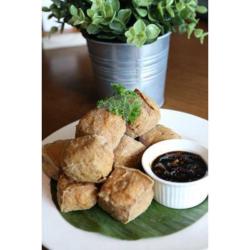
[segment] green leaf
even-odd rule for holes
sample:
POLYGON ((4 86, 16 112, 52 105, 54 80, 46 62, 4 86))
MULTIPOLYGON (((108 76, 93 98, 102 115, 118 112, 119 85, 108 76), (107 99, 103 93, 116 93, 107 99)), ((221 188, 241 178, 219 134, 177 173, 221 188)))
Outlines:
POLYGON ((195 12, 196 6, 190 5, 186 5, 186 7, 191 13, 195 12))
POLYGON ((203 30, 201 29, 195 29, 194 34, 196 38, 200 38, 202 36, 203 32, 203 30))
POLYGON ((132 38, 136 35, 133 27, 129 27, 131 28, 129 30, 125 32, 125 36, 129 38, 132 38))
POLYGON ((137 47, 141 47, 142 45, 146 43, 147 39, 146 30, 146 26, 143 20, 140 19, 136 21, 132 27, 131 26, 127 32, 125 32, 125 36, 127 37, 127 42, 131 44, 133 44, 137 47))
POLYGON ((51 0, 59 9, 61 6, 61 1, 59 0, 51 0))
POLYGON ((205 34, 204 32, 200 38, 200 43, 203 44, 204 40, 204 39, 208 34, 206 31, 205 34))
POLYGON ((86 18, 84 13, 82 9, 80 7, 78 11, 79 11, 79 17, 82 21, 83 20, 86 18))
POLYGON ((127 38, 127 42, 128 44, 132 44, 133 42, 133 37, 132 36, 127 38))
POLYGON ((115 18, 109 25, 110 29, 114 30, 120 33, 123 32, 123 31, 125 27, 125 26, 119 19, 115 18))
POLYGON ((184 2, 180 2, 176 3, 176 8, 179 12, 183 10, 185 7, 185 6, 184 2))
POLYGON ((195 22, 188 24, 187 29, 188 40, 189 38, 190 40, 191 35, 193 32, 197 24, 197 22, 195 22))
POLYGON ((49 15, 48 18, 49 19, 50 19, 55 16, 54 15, 53 13, 49 15))
POLYGON ((117 17, 119 20, 125 24, 127 24, 127 23, 129 20, 131 16, 132 11, 129 9, 122 9, 120 10, 119 11, 117 17))
POLYGON ((167 7, 166 9, 171 17, 174 17, 175 15, 175 14, 172 8, 171 7, 167 7))
POLYGON ((187 19, 189 15, 190 17, 190 10, 186 8, 185 7, 182 11, 181 10, 179 14, 181 18, 185 20, 186 19, 187 19))
POLYGON ((69 10, 71 15, 73 16, 77 16, 78 14, 78 9, 73 5, 71 5, 69 10))
POLYGON ((94 35, 98 33, 100 31, 100 27, 94 24, 91 24, 87 26, 87 30, 88 34, 94 35))
POLYGON ((197 4, 198 0, 190 0, 186 1, 188 5, 189 5, 193 7, 195 7, 197 4))
POLYGON ((202 14, 208 13, 207 12, 207 8, 205 6, 201 6, 201 4, 199 7, 199 4, 196 8, 196 12, 202 14))
POLYGON ((60 18, 60 13, 59 9, 55 8, 52 8, 51 10, 53 14, 56 18, 60 18))
POLYGON ((147 10, 142 8, 136 8, 136 10, 140 17, 146 17, 147 15, 147 10))
POLYGON ((48 35, 49 37, 53 34, 57 32, 58 32, 58 27, 55 26, 51 27, 51 28, 48 35))
POLYGON ((69 20, 68 22, 70 25, 74 25, 74 23, 77 19, 77 17, 72 16, 69 20))
POLYGON ((133 91, 126 89, 122 84, 116 83, 112 83, 111 85, 113 90, 113 94, 115 95, 119 95, 125 97, 123 96, 130 95, 135 96, 133 91))
POLYGON ((79 25, 85 22, 83 21, 85 20, 78 20, 80 19, 76 20, 73 24, 74 25, 79 25))
POLYGON ((95 13, 94 10, 90 9, 87 10, 87 15, 92 18, 93 17, 95 13))
POLYGON ((160 30, 160 33, 163 34, 169 32, 167 31, 171 31, 167 28, 164 29, 164 26, 159 24, 157 25, 160 30))
POLYGON ((182 24, 185 24, 186 23, 185 20, 182 19, 179 15, 175 15, 175 16, 172 20, 173 26, 178 26, 182 24))
POLYGON ((143 30, 143 26, 144 25, 145 26, 144 22, 143 24, 138 23, 136 29, 135 28, 136 25, 134 23, 134 26, 130 28, 126 33, 125 31, 125 35, 127 38, 127 43, 133 44, 137 47, 141 47, 142 45, 146 43, 147 39, 146 33, 145 31, 145 27, 143 30))
POLYGON ((134 244, 132 240, 151 238, 156 241, 157 237, 170 235, 183 229, 186 228, 194 223, 207 213, 208 209, 208 198, 199 205, 188 209, 174 209, 166 207, 153 200, 151 204, 147 210, 134 220, 127 224, 123 224, 114 219, 97 205, 90 209, 65 213, 60 212, 57 201, 57 182, 51 179, 50 183, 50 187, 53 203, 54 203, 59 214, 69 223, 78 229, 90 232, 95 232, 110 237, 126 240, 130 240, 130 244, 134 244))
POLYGON ((46 7, 42 7, 42 11, 45 12, 50 12, 51 11, 50 8, 46 7))
POLYGON ((179 25, 179 32, 181 33, 185 33, 187 30, 187 25, 186 24, 183 24, 179 25))
POLYGON ((105 18, 109 18, 113 17, 114 13, 114 12, 113 8, 111 4, 108 4, 104 5, 104 10, 102 14, 103 17, 105 18))
POLYGON ((97 106, 99 108, 104 108, 113 113, 120 116, 128 123, 132 123, 139 115, 141 111, 141 107, 142 103, 140 98, 134 91, 126 89, 123 85, 114 83, 111 85, 114 93, 113 96, 110 97, 106 99, 98 101, 97 106))
POLYGON ((112 7, 113 11, 118 11, 120 8, 120 4, 119 0, 106 0, 106 2, 110 4, 112 7))
POLYGON ((53 33, 57 32, 58 31, 58 27, 54 26, 52 27, 51 28, 50 32, 53 33))
POLYGON ((168 0, 164 1, 166 2, 166 7, 169 7, 173 4, 174 0, 168 0))
POLYGON ((104 17, 102 16, 97 16, 99 15, 95 13, 93 17, 92 18, 92 24, 97 25, 98 25, 104 22, 104 17))
MULTIPOLYGON (((81 11, 83 10, 79 8, 78 12, 79 14, 79 16, 77 15, 72 16, 70 20, 68 21, 71 25, 75 26, 80 25, 84 23, 86 19, 86 17, 83 11, 81 11)), ((84 26, 85 28, 86 23, 84 26)))
POLYGON ((148 41, 149 40, 153 40, 157 38, 161 31, 159 27, 157 25, 153 24, 149 24, 146 28, 146 33, 148 41))
POLYGON ((143 20, 139 19, 140 20, 137 20, 133 26, 136 34, 138 34, 144 31, 146 27, 145 22, 144 24, 143 20))
POLYGON ((135 6, 142 7, 147 7, 152 4, 153 0, 133 0, 133 4, 134 2, 135 6))
POLYGON ((153 22, 159 22, 160 16, 159 18, 158 10, 155 6, 153 7, 149 7, 148 10, 148 19, 153 22))
POLYGON ((136 35, 134 39, 133 40, 134 45, 139 48, 143 46, 146 42, 147 41, 147 37, 145 32, 143 32, 141 33, 136 35))
POLYGON ((165 5, 163 5, 163 2, 159 2, 157 5, 157 9, 159 12, 162 18, 164 17, 164 11, 165 5))

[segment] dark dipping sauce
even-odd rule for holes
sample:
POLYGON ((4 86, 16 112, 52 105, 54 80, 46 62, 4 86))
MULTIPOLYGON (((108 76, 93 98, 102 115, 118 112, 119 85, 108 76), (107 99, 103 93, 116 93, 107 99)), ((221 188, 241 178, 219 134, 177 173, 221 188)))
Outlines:
POLYGON ((203 159, 198 155, 193 153, 181 151, 172 151, 174 152, 169 152, 159 156, 153 161, 152 166, 152 171, 160 178, 164 180, 175 182, 189 182, 194 181, 200 179, 206 175, 208 169, 207 165, 203 159))

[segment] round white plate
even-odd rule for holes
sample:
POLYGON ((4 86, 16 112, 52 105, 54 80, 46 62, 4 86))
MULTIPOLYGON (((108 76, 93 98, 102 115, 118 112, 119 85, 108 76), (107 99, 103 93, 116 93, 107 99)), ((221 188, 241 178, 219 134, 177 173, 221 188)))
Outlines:
MULTIPOLYGON (((98 249, 103 250, 156 250, 154 249, 161 250, 191 250, 206 249, 208 242, 207 214, 190 226, 178 232, 166 236, 132 241, 122 240, 109 237, 96 233, 89 232, 78 229, 69 224, 60 214, 56 208, 51 198, 50 185, 50 179, 43 174, 42 181, 42 186, 43 190, 42 195, 42 239, 43 245, 49 249, 54 250, 94 250, 98 249)), ((174 130, 185 138, 194 140, 207 148, 208 121, 193 115, 181 112, 171 110, 161 109, 161 118, 160 123, 174 130)), ((75 131, 75 126, 78 122, 74 122, 58 130, 43 140, 43 144, 55 141, 55 140, 73 138, 75 131)))

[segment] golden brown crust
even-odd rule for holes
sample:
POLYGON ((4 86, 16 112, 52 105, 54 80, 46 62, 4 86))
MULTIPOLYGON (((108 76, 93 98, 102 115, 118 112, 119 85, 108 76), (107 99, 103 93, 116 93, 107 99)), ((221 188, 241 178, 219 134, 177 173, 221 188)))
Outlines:
POLYGON ((132 124, 127 125, 127 127, 126 134, 134 138, 140 136, 144 134, 150 130, 159 122, 160 118, 160 110, 156 103, 137 89, 135 91, 142 101, 142 106, 140 115, 137 118, 132 124))
POLYGON ((76 181, 83 182, 92 182, 97 183, 103 181, 110 172, 111 172, 113 163, 114 157, 112 149, 107 142, 106 138, 102 136, 94 135, 87 135, 72 140, 68 146, 65 151, 64 163, 63 170, 67 176, 71 178, 76 181))
POLYGON ((49 177, 54 179, 57 180, 58 178, 59 173, 62 166, 63 162, 64 151, 70 141, 70 139, 66 140, 58 140, 52 143, 49 143, 43 146, 42 151, 42 165, 44 173, 49 177))
POLYGON ((97 189, 93 183, 82 183, 76 182, 69 178, 63 174, 62 173, 59 177, 57 185, 57 198, 60 209, 63 212, 68 212, 72 211, 89 209, 95 205, 97 201, 97 189))
POLYGON ((124 120, 119 116, 107 111, 104 109, 94 109, 89 112, 83 116, 76 127, 76 132, 75 136, 78 137, 86 135, 96 134, 99 135, 104 136, 112 146, 113 150, 119 144, 120 140, 124 134, 126 130, 126 125, 124 120))
POLYGON ((114 152, 114 160, 115 164, 118 164, 133 168, 138 168, 140 164, 141 157, 146 147, 140 142, 126 135, 124 135, 121 140, 114 152))
POLYGON ((169 128, 166 127, 162 125, 158 124, 152 129, 146 133, 139 137, 139 140, 147 147, 153 144, 164 140, 175 139, 180 139, 181 137, 181 136, 169 128))
POLYGON ((154 182, 151 178, 140 171, 136 169, 123 167, 124 166, 116 166, 113 171, 106 181, 103 185, 98 195, 98 204, 107 212, 116 219, 123 223, 127 223, 134 219, 146 210, 150 205, 154 195, 153 190, 153 186, 154 182))

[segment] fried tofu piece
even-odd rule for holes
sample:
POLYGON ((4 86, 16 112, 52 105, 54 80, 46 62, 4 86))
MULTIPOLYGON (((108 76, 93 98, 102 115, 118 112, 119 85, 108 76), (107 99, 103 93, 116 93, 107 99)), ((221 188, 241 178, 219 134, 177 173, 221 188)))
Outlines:
POLYGON ((142 101, 142 105, 141 112, 140 114, 132 124, 128 124, 127 127, 126 134, 134 138, 135 138, 144 134, 156 126, 160 119, 160 110, 156 103, 137 89, 135 89, 135 91, 142 101))
POLYGON ((93 135, 88 135, 71 140, 68 146, 65 150, 64 163, 63 170, 66 175, 76 181, 83 182, 93 182, 95 183, 102 182, 111 171, 113 163, 114 157, 113 151, 107 141, 103 136, 93 135))
POLYGON ((78 137, 86 135, 90 135, 94 134, 104 136, 107 140, 112 146, 113 149, 115 149, 119 143, 126 130, 126 124, 122 117, 114 114, 104 109, 101 109, 97 108, 92 110, 83 116, 76 127, 76 131, 75 136, 78 137))
POLYGON ((164 140, 175 139, 180 139, 181 137, 181 136, 169 128, 166 127, 162 125, 158 124, 152 129, 146 133, 139 137, 139 140, 147 147, 151 145, 164 140))
POLYGON ((138 168, 143 153, 146 147, 140 142, 126 135, 124 135, 121 140, 114 152, 114 160, 115 164, 123 165, 127 167, 136 168, 138 168))
POLYGON ((96 203, 97 201, 97 190, 96 186, 92 183, 80 183, 73 180, 69 178, 63 174, 61 174, 58 179, 57 186, 57 198, 58 202, 61 212, 67 212, 79 210, 84 210, 92 208, 96 203))
POLYGON ((63 162, 63 157, 65 148, 66 148, 70 141, 70 139, 66 140, 59 140, 52 143, 49 143, 45 145, 43 145, 42 152, 42 167, 45 174, 50 178, 57 180, 59 175, 59 172, 62 166, 63 162))
POLYGON ((118 220, 125 224, 131 221, 137 217, 145 211, 150 205, 154 196, 153 187, 154 182, 151 178, 140 171, 136 169, 120 166, 116 166, 113 171, 101 188, 101 189, 98 195, 98 205, 113 217, 118 220))

